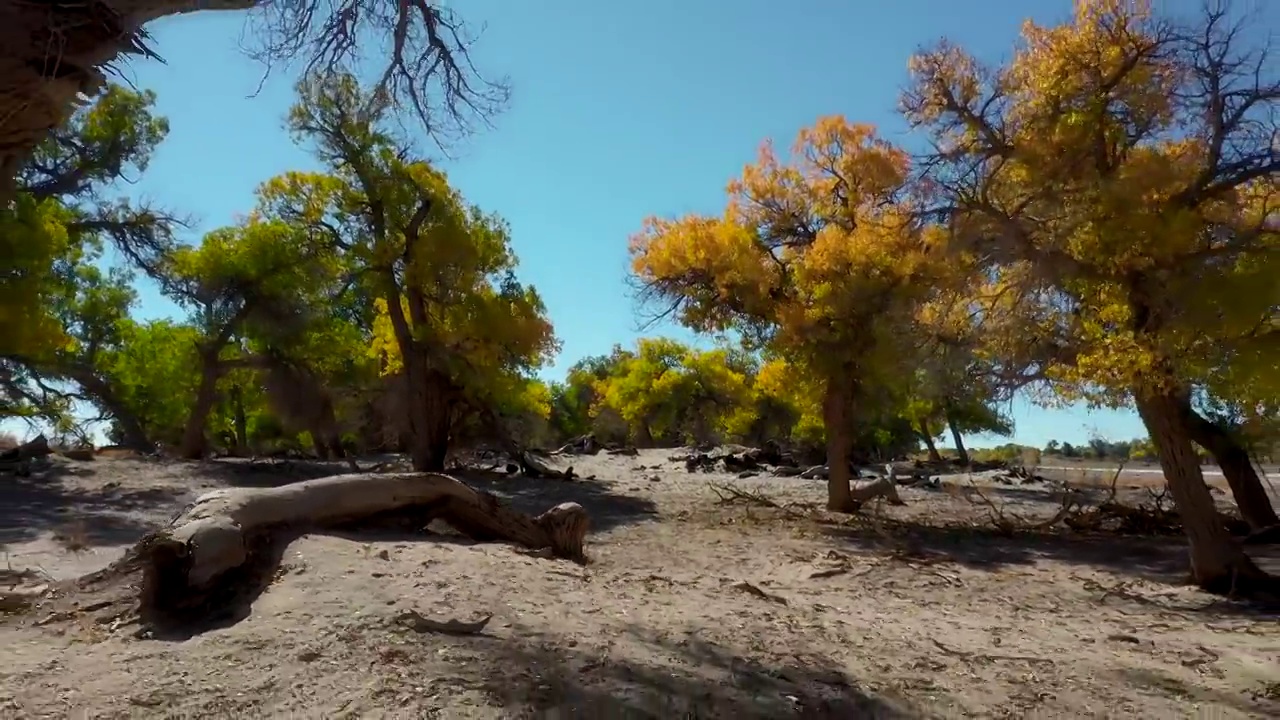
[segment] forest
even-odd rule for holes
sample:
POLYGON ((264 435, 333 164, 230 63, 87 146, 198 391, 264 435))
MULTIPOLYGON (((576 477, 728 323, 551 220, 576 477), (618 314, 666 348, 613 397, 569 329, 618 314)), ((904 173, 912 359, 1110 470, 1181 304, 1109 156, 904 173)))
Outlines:
MULTIPOLYGON (((730 185, 722 215, 651 219, 630 239, 634 278, 644 308, 716 339, 708 351, 658 337, 574 364, 564 381, 545 383, 535 376, 558 352, 555 331, 535 288, 520 283, 507 225, 496 211, 472 206, 393 129, 394 97, 342 73, 317 74, 300 82, 287 129, 324 164, 324 173, 291 172, 263 181, 243 221, 182 244, 179 217, 113 197, 113 182, 142 171, 169 130, 150 93, 113 85, 43 142, 17 175, 18 193, 5 214, 5 255, 13 259, 3 297, 3 416, 39 418, 71 437, 74 400, 100 408, 112 442, 149 453, 160 443, 182 457, 313 449, 322 457, 404 450, 419 471, 442 471, 449 448, 484 442, 546 448, 592 432, 602 441, 647 446, 734 441, 821 450, 830 468, 829 507, 850 511, 849 460, 893 459, 924 448, 937 460, 936 439, 948 432, 964 461, 964 434, 1012 432, 999 407, 1016 391, 1113 407, 1137 406, 1184 516, 1204 505, 1199 454, 1226 469, 1239 499, 1260 483, 1247 457, 1277 442, 1277 157, 1257 128, 1276 101, 1237 58, 1249 52, 1209 19, 1200 38, 1181 35, 1158 20, 1104 9, 1025 36, 1028 49, 1004 68, 983 69, 960 48, 944 45, 914 57, 901 111, 936 150, 919 158, 877 136, 875 128, 832 115, 800 131, 786 155, 767 144, 730 185), (142 322, 132 319, 138 277, 150 278, 187 316, 142 322)), ((1207 551, 1194 562, 1206 585, 1251 569, 1243 556, 1230 556, 1224 533, 1205 532, 1207 551)))
POLYGON ((1188 25, 1119 1, 1077 0, 1075 16, 1058 25, 1026 24, 1016 53, 994 66, 945 41, 916 53, 898 104, 923 152, 889 141, 873 126, 837 115, 816 118, 783 149, 764 138, 753 163, 726 171, 724 204, 713 213, 649 218, 627 239, 639 318, 676 322, 703 338, 692 344, 657 335, 575 362, 561 381, 541 379, 561 348, 538 289, 522 281, 502 208, 477 208, 412 143, 399 119, 406 100, 394 82, 364 83, 338 66, 320 66, 300 79, 286 128, 323 168, 264 179, 240 220, 187 243, 181 212, 125 200, 119 182, 142 174, 170 131, 152 92, 112 83, 42 137, 15 170, 0 219, 4 280, 0 288, 0 419, 38 422, 60 447, 94 446, 90 428, 104 426, 110 444, 145 456, 345 459, 402 452, 415 473, 445 473, 459 452, 493 448, 530 477, 548 474, 547 452, 588 443, 616 450, 734 445, 770 449, 825 467, 825 511, 852 517, 868 507, 857 491, 858 467, 897 461, 964 469, 982 461, 1033 467, 1066 457, 1157 463, 1188 542, 1192 581, 1207 591, 1235 596, 1277 593, 1277 581, 1255 563, 1216 511, 1204 466, 1222 473, 1247 534, 1280 526, 1257 465, 1280 454, 1280 158, 1276 151, 1280 80, 1221 14, 1207 11, 1188 25), (1018 394, 1044 404, 1136 409, 1149 437, 969 451, 966 437, 1014 434, 1007 404, 1018 394), (152 282, 183 314, 159 320, 137 318, 140 281, 152 282))

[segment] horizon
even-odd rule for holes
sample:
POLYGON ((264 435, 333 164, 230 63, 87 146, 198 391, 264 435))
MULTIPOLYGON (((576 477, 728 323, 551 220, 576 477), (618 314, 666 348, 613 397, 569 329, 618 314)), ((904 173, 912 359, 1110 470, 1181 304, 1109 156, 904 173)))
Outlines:
MULTIPOLYGON (((570 366, 585 357, 607 353, 615 344, 631 347, 639 337, 666 336, 705 347, 709 340, 668 322, 642 333, 627 286, 627 240, 646 216, 720 212, 726 184, 767 140, 788 148, 795 133, 821 116, 838 114, 878 126, 883 136, 912 150, 917 143, 894 108, 911 52, 944 36, 991 62, 1008 56, 1029 13, 1013 0, 991 0, 980 14, 934 0, 908 0, 895 7, 825 7, 813 0, 795 5, 786 25, 806 28, 804 38, 778 40, 778 5, 755 0, 734 4, 735 11, 662 0, 639 6, 601 6, 573 0, 509 7, 492 0, 476 0, 460 12, 474 30, 485 26, 471 57, 485 77, 509 76, 513 96, 505 112, 438 163, 467 200, 508 220, 522 281, 538 288, 563 348, 539 377, 560 380, 570 366)), ((194 218, 182 240, 196 243, 206 231, 232 223, 251 209, 258 184, 287 170, 315 170, 319 165, 291 141, 282 125, 297 74, 276 69, 269 75, 238 48, 245 12, 200 12, 148 24, 164 63, 132 60, 115 81, 157 93, 156 114, 169 118, 170 132, 142 177, 119 193, 194 218)), ((975 449, 1013 443, 1042 448, 1052 439, 1081 446, 1095 436, 1116 441, 1148 436, 1132 409, 1040 408, 1023 395, 1000 408, 1015 421, 1011 437, 973 435, 965 444, 975 449)), ((140 277, 134 316, 140 320, 182 316, 176 306, 140 277)), ((1071 0, 1038 3, 1030 17, 1047 23, 1069 17, 1071 0)), ((1193 8, 1194 0, 1178 0, 1165 6, 1193 8)), ((9 419, 0 428, 22 434, 9 419)), ((422 141, 428 158, 441 155, 422 141)), ((945 433, 938 447, 953 447, 945 433)))

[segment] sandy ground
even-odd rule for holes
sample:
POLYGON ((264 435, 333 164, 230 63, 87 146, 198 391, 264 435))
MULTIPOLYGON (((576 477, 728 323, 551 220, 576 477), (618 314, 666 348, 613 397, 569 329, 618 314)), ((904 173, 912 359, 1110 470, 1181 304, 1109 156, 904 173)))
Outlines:
MULTIPOLYGON (((37 624, 32 613, 0 621, 0 716, 8 718, 222 717, 407 718, 827 718, 1006 717, 1259 718, 1280 716, 1280 621, 1265 609, 1215 599, 1180 585, 1186 555, 1179 539, 1082 538, 1026 534, 1010 538, 962 525, 990 511, 948 490, 902 489, 905 507, 884 507, 848 521, 813 510, 824 499, 821 481, 686 472, 669 450, 572 459, 579 474, 598 479, 574 482, 468 478, 532 511, 574 499, 593 515, 589 566, 537 558, 501 544, 476 544, 448 534, 425 538, 313 535, 290 545, 275 579, 242 622, 180 641, 142 640, 90 621, 37 624), (416 634, 390 621, 407 608, 440 620, 494 616, 481 635, 416 634), (788 507, 721 502, 707 482, 730 483, 788 507)), ((144 531, 164 522, 203 490, 226 485, 271 485, 345 469, 296 464, 273 469, 233 462, 186 463, 116 459, 75 462, 57 458, 49 470, 26 479, 0 475, 0 539, 11 567, 36 567, 61 578, 105 566, 144 531)), ((1050 486, 994 486, 978 480, 997 507, 1028 517, 1051 515, 1056 506, 1050 486)), ((1132 474, 1119 483, 1131 496, 1143 495, 1151 477, 1132 474)))

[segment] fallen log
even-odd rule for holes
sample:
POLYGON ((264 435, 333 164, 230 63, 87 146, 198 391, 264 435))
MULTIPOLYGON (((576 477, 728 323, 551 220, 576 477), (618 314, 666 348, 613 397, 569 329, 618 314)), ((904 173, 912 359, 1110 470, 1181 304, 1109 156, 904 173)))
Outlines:
POLYGON ((896 491, 896 483, 887 478, 880 478, 868 483, 852 485, 851 491, 855 504, 859 507, 874 499, 882 497, 891 505, 905 505, 896 491))
POLYGON ((46 435, 40 434, 36 438, 9 449, 0 452, 0 462, 13 462, 48 456, 54 452, 50 447, 46 435))
POLYGON ((431 519, 441 519, 473 539, 509 541, 531 549, 549 549, 552 555, 584 562, 583 544, 589 521, 585 510, 576 503, 563 503, 534 518, 505 506, 496 496, 476 490, 451 477, 427 473, 401 474, 352 474, 327 477, 274 488, 233 488, 216 490, 199 498, 171 522, 168 528, 147 537, 134 549, 143 571, 140 612, 154 619, 186 618, 215 604, 244 576, 272 534, 286 530, 296 532, 347 526, 388 514, 409 512, 424 525, 431 519))
POLYGON ((0 452, 0 471, 12 472, 20 476, 26 476, 30 474, 31 468, 30 460, 47 456, 55 452, 49 447, 47 438, 42 433, 32 440, 15 447, 0 452))

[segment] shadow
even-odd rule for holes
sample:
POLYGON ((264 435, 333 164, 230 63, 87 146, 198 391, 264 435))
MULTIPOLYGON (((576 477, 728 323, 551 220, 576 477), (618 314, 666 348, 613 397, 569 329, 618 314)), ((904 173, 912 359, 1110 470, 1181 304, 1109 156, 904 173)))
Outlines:
POLYGON ((49 532, 57 533, 64 542, 85 547, 130 544, 155 527, 154 517, 170 508, 179 506, 194 498, 195 493, 182 488, 123 488, 113 483, 94 488, 77 488, 67 480, 76 477, 90 477, 96 474, 92 468, 58 462, 37 467, 29 476, 0 475, 0 545, 32 541, 49 532))
POLYGON ((1202 703, 1225 706, 1250 716, 1275 717, 1280 716, 1280 702, 1261 697, 1251 697, 1245 694, 1230 693, 1199 685, 1190 685, 1167 673, 1145 668, 1122 668, 1119 672, 1128 684, 1140 693, 1147 693, 1163 697, 1176 699, 1184 702, 1188 701, 1198 704, 1202 703))
MULTIPOLYGON (((915 553, 974 569, 996 572, 1012 566, 1028 566, 1044 560, 1108 571, 1166 585, 1186 585, 1188 580, 1188 553, 1185 537, 1148 537, 1101 534, 1092 535, 1045 532, 1016 532, 1011 534, 987 527, 938 527, 907 520, 882 519, 879 528, 848 525, 820 525, 823 534, 860 552, 884 551, 886 533, 915 553)), ((1198 607, 1175 609, 1179 612, 1201 612, 1206 614, 1273 618, 1280 614, 1280 603, 1268 601, 1238 601, 1220 598, 1198 607)))
MULTIPOLYGON (((192 462, 193 468, 197 468, 201 475, 213 479, 226 486, 248 488, 267 488, 284 486, 303 481, 351 473, 351 467, 344 461, 335 461, 280 459, 253 460, 234 458, 221 458, 211 460, 192 462)), ((367 461, 363 461, 361 467, 371 465, 367 461)))
POLYGON ((514 641, 472 639, 468 648, 484 654, 486 662, 467 664, 486 674, 478 679, 489 696, 503 705, 508 718, 616 718, 666 720, 670 718, 857 718, 902 720, 935 717, 902 702, 864 690, 830 658, 812 657, 782 665, 742 656, 690 634, 672 642, 643 629, 631 628, 628 633, 642 644, 653 663, 570 647, 576 643, 521 630, 514 641))
MULTIPOLYGON (((1165 583, 1179 581, 1186 577, 1187 565, 1185 541, 1162 538, 1098 537, 1028 532, 1009 534, 988 527, 939 527, 906 520, 880 519, 884 529, 897 540, 925 554, 971 568, 998 571, 1006 567, 1032 564, 1041 560, 1053 560, 1114 570, 1165 583)), ((875 528, 852 525, 822 525, 822 531, 825 535, 863 551, 883 550, 884 538, 875 528)))
POLYGON ((520 475, 504 476, 467 471, 451 475, 476 489, 489 492, 501 498, 519 511, 536 515, 560 503, 577 502, 589 513, 591 525, 589 533, 608 530, 627 525, 653 521, 658 513, 657 505, 650 499, 614 493, 602 482, 577 478, 570 480, 532 478, 520 475))

